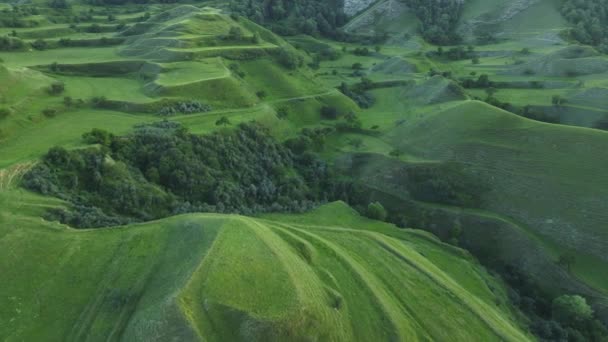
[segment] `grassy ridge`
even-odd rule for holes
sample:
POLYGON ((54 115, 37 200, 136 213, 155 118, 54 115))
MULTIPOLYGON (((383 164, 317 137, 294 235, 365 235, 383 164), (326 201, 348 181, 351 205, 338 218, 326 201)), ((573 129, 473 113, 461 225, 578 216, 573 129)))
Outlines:
POLYGON ((331 204, 309 215, 293 216, 275 215, 262 219, 210 214, 187 215, 135 226, 105 230, 75 231, 53 223, 42 222, 34 217, 43 207, 59 205, 57 201, 39 197, 13 188, 0 193, 4 210, 0 213, 0 246, 6 253, 0 264, 0 270, 12 280, 0 285, 1 313, 6 318, 0 325, 0 338, 7 340, 94 340, 112 338, 128 340, 146 340, 171 336, 186 339, 224 340, 282 340, 286 338, 318 338, 324 340, 367 340, 383 336, 406 340, 451 338, 466 341, 483 335, 485 340, 505 340, 520 341, 528 339, 516 327, 501 285, 460 252, 417 232, 397 231, 387 225, 361 218, 342 203, 331 204), (319 218, 330 226, 317 226, 319 218), (468 275, 466 282, 461 279, 463 273, 468 275))

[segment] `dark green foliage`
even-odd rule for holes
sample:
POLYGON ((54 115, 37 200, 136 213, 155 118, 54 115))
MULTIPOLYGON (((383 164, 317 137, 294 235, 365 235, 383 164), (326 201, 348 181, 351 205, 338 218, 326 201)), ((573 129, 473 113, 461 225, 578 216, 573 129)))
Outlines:
POLYGON ((352 53, 357 56, 368 56, 372 53, 371 52, 367 47, 359 48, 360 47, 353 49, 352 53))
POLYGON ((568 295, 563 295, 556 298, 552 295, 541 290, 534 281, 523 275, 516 265, 507 265, 501 272, 503 278, 509 285, 509 297, 512 303, 525 313, 529 320, 530 331, 542 341, 590 341, 604 342, 608 336, 608 329, 598 320, 594 316, 584 297, 568 295))
POLYGON ((441 47, 438 47, 437 51, 433 52, 428 52, 427 55, 435 57, 447 59, 453 61, 463 60, 468 59, 473 59, 478 58, 473 46, 470 46, 466 48, 462 46, 456 46, 458 47, 453 47, 446 51, 441 47))
POLYGON ((463 10, 464 4, 464 0, 437 0, 433 1, 423 0, 404 0, 407 4, 416 14, 422 23, 421 32, 424 38, 429 41, 437 44, 446 45, 451 45, 460 41, 461 38, 454 32, 463 10))
POLYGON ((592 45, 598 47, 603 53, 608 53, 608 3, 604 0, 565 0, 562 5, 561 11, 563 16, 575 26, 570 32, 572 37, 582 43, 592 45))
POLYGON ((299 211, 309 209, 316 203, 325 201, 331 188, 330 173, 326 165, 310 152, 309 145, 296 152, 280 144, 257 124, 241 124, 234 130, 202 136, 190 134, 179 123, 161 122, 154 124, 139 126, 129 135, 120 138, 98 129, 84 135, 85 142, 103 145, 99 147, 72 151, 54 147, 45 155, 41 162, 24 176, 23 186, 33 191, 62 198, 74 205, 69 211, 52 212, 55 218, 78 227, 96 227, 111 224, 155 219, 179 213, 200 211, 229 212, 248 214, 272 211, 299 211))
POLYGON ((358 104, 362 108, 369 108, 375 103, 375 99, 372 94, 367 91, 373 88, 373 84, 370 80, 366 78, 362 78, 360 82, 351 86, 350 86, 343 82, 341 84, 338 88, 342 93, 350 98, 358 104))
POLYGON ((386 210, 382 204, 378 202, 373 202, 368 205, 366 212, 366 216, 372 219, 381 221, 385 221, 388 215, 386 210))
POLYGON ((7 108, 0 108, 0 120, 5 118, 9 116, 11 113, 11 111, 7 108))
POLYGON ((164 116, 171 116, 180 114, 184 114, 203 113, 211 111, 213 109, 210 105, 204 104, 198 101, 182 101, 180 102, 173 103, 163 106, 159 111, 159 115, 164 116))
POLYGON ((70 7, 69 3, 65 0, 52 0, 48 2, 49 7, 57 9, 69 9, 70 7))
POLYGON ((285 48, 280 48, 277 54, 276 53, 277 60, 280 64, 287 68, 292 70, 302 66, 304 61, 302 57, 294 52, 289 50, 285 48))
POLYGON ((480 207, 482 203, 482 196, 486 191, 486 187, 475 178, 466 174, 462 166, 455 164, 447 163, 449 164, 431 165, 419 165, 408 168, 406 172, 407 178, 407 187, 413 199, 425 202, 439 203, 467 207, 480 207))
POLYGON ((65 90, 65 86, 63 82, 53 82, 49 87, 47 90, 47 92, 51 95, 58 95, 62 94, 65 90))
POLYGON ((230 120, 226 117, 224 116, 222 117, 215 122, 216 126, 227 126, 231 124, 230 120))
POLYGON ((584 298, 577 295, 563 295, 553 300, 552 305, 552 314, 554 319, 559 322, 567 325, 574 324, 590 320, 593 316, 593 311, 584 298))
POLYGON ((25 43, 19 38, 15 37, 3 36, 1 37, 0 38, 0 51, 6 51, 21 50, 25 47, 25 43))
POLYGON ((265 25, 280 34, 287 35, 307 34, 312 35, 324 35, 339 38, 344 35, 338 28, 342 26, 346 23, 346 17, 342 11, 343 1, 335 0, 324 1, 319 0, 237 0, 231 3, 231 9, 235 12, 244 15, 256 22, 265 25))
POLYGON ((337 108, 330 106, 323 106, 320 111, 321 117, 325 119, 334 120, 338 118, 339 114, 339 112, 337 108))
POLYGON ((83 134, 82 139, 88 144, 99 144, 106 147, 110 147, 115 137, 114 135, 106 131, 98 129, 94 129, 91 131, 83 134))
POLYGON ((277 114, 276 114, 278 118, 282 120, 287 118, 289 115, 289 108, 287 107, 281 107, 277 109, 277 114))
POLYGON ((242 40, 243 36, 243 33, 241 28, 237 26, 232 26, 229 31, 228 36, 227 34, 226 39, 234 41, 238 41, 242 40))
POLYGON ((57 110, 50 108, 46 108, 42 110, 42 114, 46 117, 48 118, 52 118, 56 116, 57 114, 57 110))

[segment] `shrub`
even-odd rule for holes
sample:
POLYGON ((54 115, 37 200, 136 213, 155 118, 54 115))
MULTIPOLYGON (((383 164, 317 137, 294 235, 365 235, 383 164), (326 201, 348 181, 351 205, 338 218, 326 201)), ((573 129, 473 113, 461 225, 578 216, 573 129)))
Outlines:
POLYGON ((590 320, 593 316, 593 311, 584 298, 577 295, 563 295, 553 300, 552 305, 552 312, 553 318, 559 322, 569 325, 590 320))
POLYGON ((171 116, 181 114, 185 114, 202 113, 212 111, 212 107, 206 104, 204 104, 198 101, 183 101, 164 106, 159 110, 159 115, 164 116, 171 116))
POLYGON ((381 221, 385 221, 388 215, 386 210, 381 203, 377 202, 374 202, 369 204, 366 211, 366 215, 367 217, 372 219, 381 221))
POLYGON ((57 114, 57 110, 49 108, 45 108, 47 109, 43 109, 42 112, 45 117, 52 118, 56 116, 57 114))
POLYGON ((322 118, 332 120, 338 119, 337 118, 339 114, 338 109, 332 106, 323 106, 320 111, 322 118))
POLYGON ((0 119, 3 119, 7 117, 11 114, 11 111, 7 108, 0 108, 0 119))
POLYGON ((44 50, 48 48, 48 44, 45 40, 41 39, 38 39, 31 43, 31 45, 32 47, 37 50, 44 50))
POLYGON ((47 90, 47 92, 51 95, 58 95, 62 94, 65 90, 65 84, 62 82, 57 81, 52 83, 47 90))

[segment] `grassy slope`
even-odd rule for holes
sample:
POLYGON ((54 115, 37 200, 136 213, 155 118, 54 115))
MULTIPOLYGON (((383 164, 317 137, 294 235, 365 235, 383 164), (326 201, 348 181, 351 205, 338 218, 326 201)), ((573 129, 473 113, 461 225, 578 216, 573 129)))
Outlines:
MULTIPOLYGON (((390 146, 398 148, 411 158, 404 159, 416 162, 420 160, 447 161, 457 161, 466 164, 468 173, 490 186, 491 190, 484 198, 484 208, 490 212, 507 218, 523 229, 529 229, 536 239, 540 239, 547 253, 555 260, 562 253, 575 251, 580 258, 574 267, 575 274, 600 291, 608 292, 608 281, 602 273, 593 270, 606 264, 604 242, 608 237, 604 228, 606 204, 608 200, 608 180, 603 173, 598 171, 606 168, 605 159, 597 158, 605 147, 608 133, 589 129, 547 124, 525 119, 476 101, 468 101, 439 110, 422 114, 410 113, 403 124, 388 129, 388 133, 381 139, 390 146)), ((398 161, 386 164, 379 160, 377 164, 370 160, 371 165, 365 165, 364 177, 381 174, 398 166, 398 161)), ((390 183, 373 182, 388 192, 400 188, 390 183)))
POLYGON ((430 236, 418 231, 399 231, 388 225, 361 218, 344 204, 334 203, 305 216, 275 215, 262 219, 210 214, 187 215, 130 227, 103 230, 77 231, 36 218, 43 207, 59 205, 58 201, 33 195, 13 188, 5 189, 0 194, 3 209, 0 213, 0 247, 6 252, 0 262, 0 271, 12 281, 0 284, 0 314, 5 317, 0 324, 0 337, 4 340, 93 340, 116 338, 132 341, 168 338, 218 340, 276 340, 308 338, 327 340, 366 340, 391 337, 409 341, 428 338, 469 341, 473 339, 522 341, 528 339, 516 327, 502 286, 489 276, 462 251, 440 243, 430 236))

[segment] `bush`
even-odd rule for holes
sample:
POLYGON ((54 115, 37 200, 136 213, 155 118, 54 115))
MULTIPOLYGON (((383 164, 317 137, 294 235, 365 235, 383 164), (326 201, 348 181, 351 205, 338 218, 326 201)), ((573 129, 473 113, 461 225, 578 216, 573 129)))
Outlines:
POLYGON ((51 95, 58 95, 62 94, 65 90, 65 84, 62 82, 53 82, 49 87, 47 90, 47 92, 51 95))
POLYGON ((204 104, 198 101, 183 101, 164 106, 160 110, 158 115, 165 116, 171 116, 181 114, 186 114, 203 113, 208 112, 214 110, 210 105, 204 104))
POLYGON ((0 119, 3 119, 7 117, 11 114, 11 111, 7 108, 0 108, 0 119))
POLYGON ((338 109, 332 106, 323 106, 320 111, 321 117, 325 119, 334 120, 338 118, 339 114, 338 109))
POLYGON ((366 211, 366 215, 367 217, 372 219, 381 221, 385 221, 388 215, 386 210, 381 203, 377 202, 374 202, 369 204, 366 211))
POLYGON ((584 298, 577 295, 563 295, 552 301, 552 316, 557 321, 569 325, 579 323, 590 320, 593 316, 593 311, 584 298))
POLYGON ((289 51, 285 48, 280 48, 277 54, 277 59, 279 63, 288 69, 292 70, 302 66, 303 62, 303 58, 294 52, 289 51))
POLYGON ((32 48, 36 49, 37 50, 44 50, 48 48, 48 44, 45 40, 41 39, 38 39, 31 43, 32 48))
POLYGON ((45 117, 52 118, 56 116, 57 114, 57 110, 49 108, 46 108, 45 110, 44 108, 42 112, 45 117))

